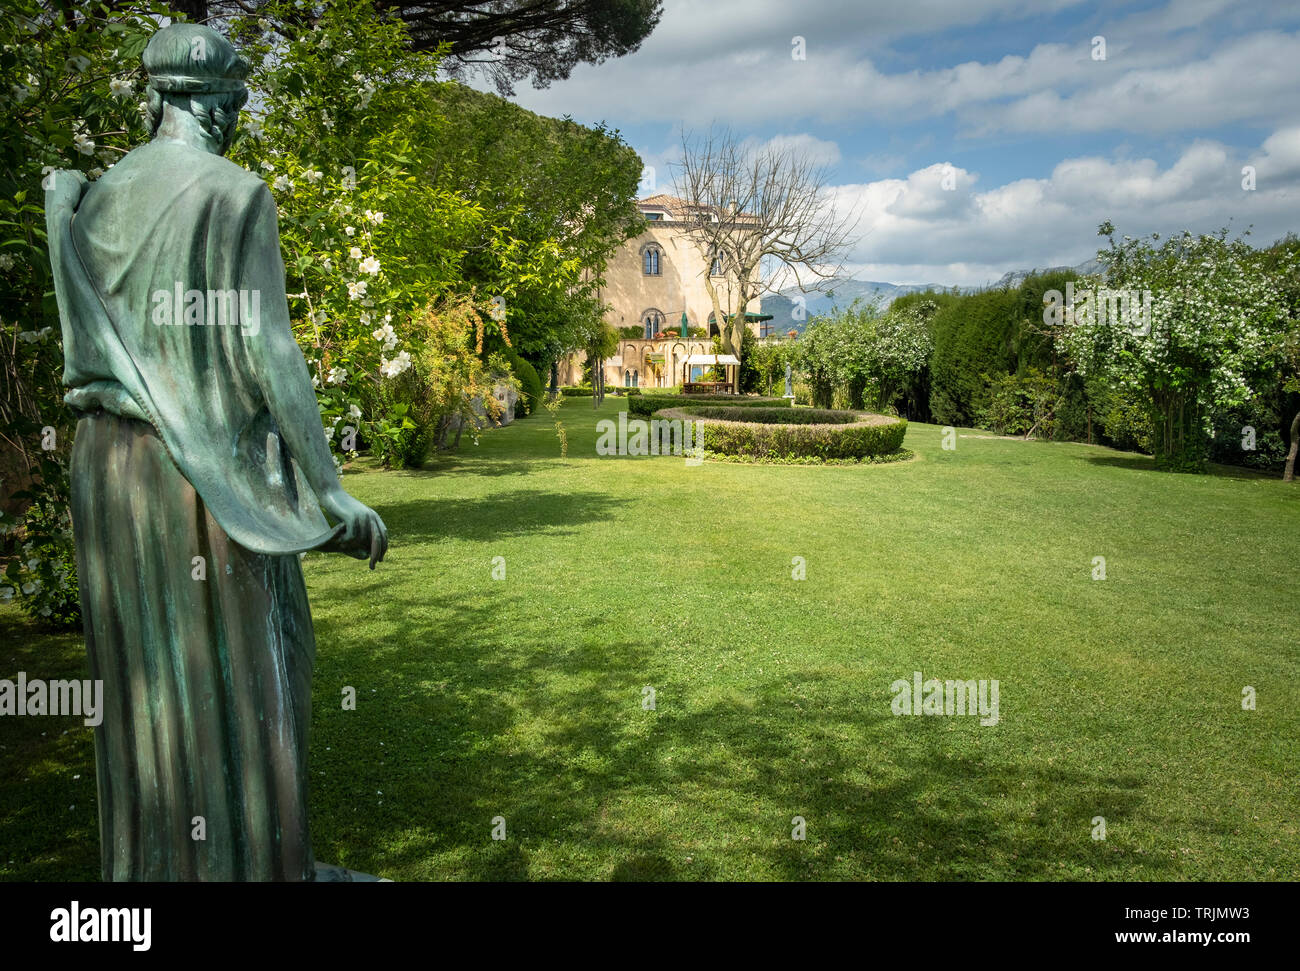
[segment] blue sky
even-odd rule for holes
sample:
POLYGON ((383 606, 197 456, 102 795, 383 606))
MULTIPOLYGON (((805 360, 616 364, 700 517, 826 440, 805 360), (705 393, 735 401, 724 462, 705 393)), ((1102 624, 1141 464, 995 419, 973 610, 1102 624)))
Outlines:
POLYGON ((1072 0, 666 0, 661 24, 634 55, 581 68, 546 90, 521 87, 513 100, 535 112, 617 127, 655 173, 658 190, 668 191, 683 132, 723 126, 759 145, 772 139, 795 140, 829 166, 834 204, 860 214, 859 238, 846 261, 854 277, 900 283, 983 284, 1011 269, 1076 263, 1095 255, 1097 224, 1107 217, 1129 235, 1253 227, 1257 245, 1300 228, 1300 3, 1293 0, 1174 0, 1170 2, 1083 2, 1072 0), (1242 189, 1243 166, 1254 166, 1256 189, 1242 189), (806 59, 792 58, 795 36, 805 38, 806 59), (945 165, 955 173, 956 189, 942 189, 945 165), (1105 60, 1093 58, 1096 36, 1105 38, 1105 60))

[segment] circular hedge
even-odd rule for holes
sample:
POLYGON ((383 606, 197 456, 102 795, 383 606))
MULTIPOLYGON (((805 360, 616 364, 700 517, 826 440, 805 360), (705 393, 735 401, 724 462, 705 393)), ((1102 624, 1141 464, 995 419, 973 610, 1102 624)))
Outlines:
POLYGON ((700 405, 662 409, 653 418, 696 422, 697 441, 705 450, 728 455, 762 459, 812 458, 831 459, 862 459, 887 455, 900 450, 908 425, 905 419, 862 412, 788 407, 768 408, 700 405))
POLYGON ((638 398, 631 398, 628 402, 628 412, 642 417, 648 417, 662 409, 674 407, 692 407, 698 404, 715 406, 722 405, 736 407, 789 408, 791 400, 787 398, 731 395, 723 394, 666 394, 653 392, 638 398))

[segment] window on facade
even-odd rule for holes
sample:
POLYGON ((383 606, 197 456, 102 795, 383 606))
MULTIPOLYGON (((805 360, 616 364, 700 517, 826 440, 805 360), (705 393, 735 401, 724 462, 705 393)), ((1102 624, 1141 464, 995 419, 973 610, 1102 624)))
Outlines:
POLYGON ((643 252, 643 275, 661 275, 661 253, 658 246, 647 246, 643 252))
POLYGON ((655 309, 651 309, 646 311, 643 315, 642 320, 644 328, 644 334, 646 339, 652 339, 655 333, 662 331, 664 327, 664 318, 662 313, 655 309))
POLYGON ((647 220, 654 221, 662 220, 664 214, 657 212, 648 212, 645 214, 647 220))
POLYGON ((722 261, 720 256, 715 253, 712 258, 710 268, 710 274, 713 276, 720 276, 723 274, 722 261))

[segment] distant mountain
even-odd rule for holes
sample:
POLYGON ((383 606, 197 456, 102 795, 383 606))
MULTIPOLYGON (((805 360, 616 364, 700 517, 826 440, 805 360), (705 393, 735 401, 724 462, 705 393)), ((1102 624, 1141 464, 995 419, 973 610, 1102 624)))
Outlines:
POLYGON ((878 299, 882 309, 889 306, 895 299, 906 294, 927 290, 946 291, 968 294, 984 289, 998 289, 1018 286, 1029 276, 1042 273, 1073 270, 1082 275, 1101 273, 1101 266, 1094 258, 1073 266, 1060 266, 1009 271, 988 287, 954 287, 942 284, 896 284, 878 281, 864 281, 848 278, 832 281, 824 292, 801 294, 797 286, 762 298, 762 312, 774 316, 769 325, 775 333, 784 333, 791 328, 802 332, 809 320, 816 316, 828 313, 837 307, 847 307, 857 298, 878 299), (798 307, 795 299, 803 296, 803 307, 798 307))
POLYGON ((1059 266, 1010 271, 1002 276, 997 282, 992 285, 991 289, 1000 289, 1006 287, 1017 287, 1028 277, 1032 275, 1068 271, 1072 270, 1081 275, 1089 275, 1102 272, 1102 265, 1094 258, 1073 266, 1059 266))

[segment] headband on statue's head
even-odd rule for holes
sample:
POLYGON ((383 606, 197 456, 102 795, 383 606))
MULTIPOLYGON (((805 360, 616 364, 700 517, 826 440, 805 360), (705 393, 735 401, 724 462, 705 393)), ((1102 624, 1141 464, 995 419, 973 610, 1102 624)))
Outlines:
POLYGON ((163 75, 149 78, 149 86, 160 92, 177 93, 217 93, 244 90, 247 86, 242 78, 223 78, 171 75, 163 75))

